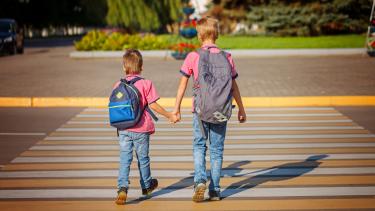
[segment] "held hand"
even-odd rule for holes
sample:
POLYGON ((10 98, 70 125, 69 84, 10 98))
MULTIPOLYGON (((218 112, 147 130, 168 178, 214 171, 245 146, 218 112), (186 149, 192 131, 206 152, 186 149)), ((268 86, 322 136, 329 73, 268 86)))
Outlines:
POLYGON ((240 109, 238 112, 238 120, 241 124, 242 123, 246 122, 246 114, 244 109, 240 109))
POLYGON ((176 115, 172 113, 170 113, 169 118, 168 118, 171 124, 172 122, 173 124, 177 122, 178 122, 178 118, 177 115, 176 115))
POLYGON ((181 114, 179 110, 175 110, 171 113, 175 115, 176 115, 177 118, 177 122, 181 121, 181 114))

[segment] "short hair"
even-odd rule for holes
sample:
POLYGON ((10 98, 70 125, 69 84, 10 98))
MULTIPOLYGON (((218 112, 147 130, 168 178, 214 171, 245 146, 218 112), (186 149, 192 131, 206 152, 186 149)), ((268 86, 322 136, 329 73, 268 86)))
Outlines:
POLYGON ((123 56, 123 63, 126 74, 139 74, 142 70, 143 61, 141 53, 138 50, 134 49, 127 49, 123 56))
POLYGON ((214 41, 218 38, 219 34, 219 22, 217 19, 209 17, 205 17, 205 18, 200 19, 197 23, 198 39, 199 37, 200 41, 210 40, 214 41))

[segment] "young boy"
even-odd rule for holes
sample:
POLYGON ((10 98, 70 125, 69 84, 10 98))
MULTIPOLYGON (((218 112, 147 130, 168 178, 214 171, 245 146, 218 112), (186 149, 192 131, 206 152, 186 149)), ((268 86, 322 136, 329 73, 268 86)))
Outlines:
MULTIPOLYGON (((226 129, 226 120, 219 124, 203 121, 198 116, 199 110, 194 107, 193 124, 193 130, 194 138, 193 145, 195 174, 194 177, 194 193, 192 199, 196 202, 204 201, 204 195, 206 188, 207 175, 206 174, 206 163, 205 159, 207 147, 205 142, 209 137, 210 143, 210 173, 209 196, 209 200, 221 200, 219 184, 222 166, 224 144, 226 129)), ((221 73, 225 75, 231 74, 232 78, 227 80, 232 84, 229 91, 237 103, 238 107, 238 119, 240 123, 246 122, 246 116, 238 86, 235 80, 238 75, 235 68, 231 55, 223 52, 215 45, 218 35, 219 27, 218 20, 208 17, 200 20, 197 24, 198 38, 201 43, 201 51, 209 51, 209 54, 224 54, 224 56, 216 57, 226 61, 218 61, 223 64, 226 64, 228 72, 221 73)), ((199 72, 199 68, 203 68, 200 59, 200 53, 196 52, 190 52, 187 56, 181 68, 180 72, 182 75, 177 93, 174 112, 178 117, 178 121, 181 118, 180 111, 181 102, 184 95, 189 78, 192 74, 194 77, 194 84, 193 91, 202 88, 199 83, 199 72)), ((210 80, 209 76, 209 72, 205 72, 204 80, 210 80)), ((219 96, 224 99, 228 96, 219 96)), ((206 56, 203 62, 207 62, 206 56)), ((231 98, 229 104, 231 108, 231 98)), ((216 77, 220 78, 222 75, 216 77)))
MULTIPOLYGON (((140 120, 134 127, 124 130, 119 130, 120 158, 120 163, 118 181, 118 195, 116 201, 117 204, 122 205, 126 203, 127 194, 129 186, 129 172, 133 157, 133 148, 134 148, 138 161, 138 165, 142 190, 142 194, 149 196, 152 191, 156 189, 159 182, 151 177, 149 151, 149 145, 150 135, 156 131, 150 113, 145 110, 140 120)), ((169 119, 170 122, 175 123, 177 120, 177 116, 167 111, 157 103, 159 97, 153 84, 150 80, 143 79, 136 82, 134 85, 139 91, 141 97, 140 102, 141 105, 144 109, 147 105, 153 110, 169 119)), ((143 69, 142 67, 143 63, 142 57, 139 51, 130 49, 126 51, 123 57, 123 68, 126 74, 125 80, 129 81, 140 76, 143 69)), ((119 86, 120 82, 116 82, 115 87, 119 86)))

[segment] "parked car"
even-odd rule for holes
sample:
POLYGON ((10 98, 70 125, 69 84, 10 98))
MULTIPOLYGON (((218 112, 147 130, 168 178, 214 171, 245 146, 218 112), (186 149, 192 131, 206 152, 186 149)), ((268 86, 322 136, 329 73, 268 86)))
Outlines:
POLYGON ((20 53, 22 54, 24 50, 24 37, 23 30, 19 28, 16 21, 12 19, 0 19, 0 52, 6 52, 13 55, 13 54, 20 53))

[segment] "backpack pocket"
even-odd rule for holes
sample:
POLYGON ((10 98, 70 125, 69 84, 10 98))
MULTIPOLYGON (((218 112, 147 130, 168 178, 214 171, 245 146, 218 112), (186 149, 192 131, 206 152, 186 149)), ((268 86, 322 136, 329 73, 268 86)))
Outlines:
POLYGON ((110 102, 109 105, 109 111, 110 123, 113 123, 126 121, 130 121, 135 119, 135 116, 133 108, 130 100, 126 101, 116 102, 110 102))

